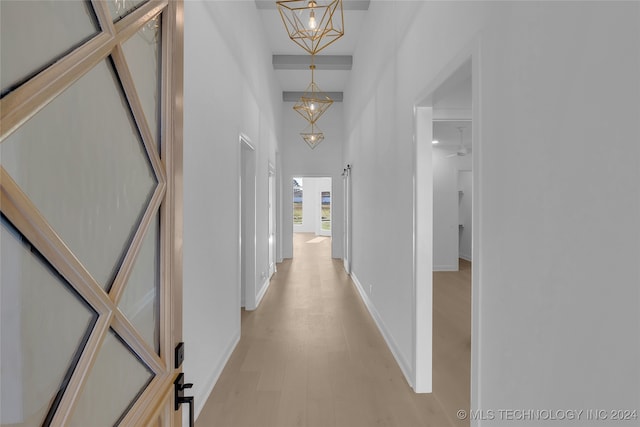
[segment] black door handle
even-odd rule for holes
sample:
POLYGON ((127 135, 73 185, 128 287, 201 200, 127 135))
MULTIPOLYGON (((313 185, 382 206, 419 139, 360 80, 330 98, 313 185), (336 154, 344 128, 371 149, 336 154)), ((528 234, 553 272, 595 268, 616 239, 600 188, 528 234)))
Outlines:
POLYGON ((188 404, 189 406, 189 426, 194 427, 194 396, 184 396, 184 390, 194 387, 192 383, 184 384, 184 373, 179 373, 178 376, 174 382, 174 409, 178 410, 183 403, 188 404))

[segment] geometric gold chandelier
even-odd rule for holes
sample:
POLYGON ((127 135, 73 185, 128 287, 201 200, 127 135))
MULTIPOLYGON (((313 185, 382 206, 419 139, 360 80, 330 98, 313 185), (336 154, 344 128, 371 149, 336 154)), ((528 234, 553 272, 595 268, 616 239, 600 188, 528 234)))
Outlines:
POLYGON ((319 89, 314 80, 314 73, 315 65, 310 64, 311 74, 311 82, 297 103, 293 107, 299 114, 311 124, 313 125, 319 118, 329 107, 333 102, 333 100, 319 89))
POLYGON ((310 129, 308 128, 300 134, 312 150, 324 139, 324 134, 315 126, 316 122, 329 107, 333 103, 332 99, 319 89, 314 80, 314 58, 317 53, 344 35, 344 21, 342 0, 277 0, 276 4, 289 38, 305 50, 311 55, 311 82, 297 103, 292 107, 310 124, 310 129))
POLYGON ((324 134, 316 127, 315 123, 311 123, 309 127, 304 131, 300 134, 305 142, 306 142, 311 149, 314 149, 324 138, 324 134))
POLYGON ((291 40, 306 50, 309 54, 314 55, 344 35, 344 24, 342 0, 281 0, 276 2, 285 27, 291 40))

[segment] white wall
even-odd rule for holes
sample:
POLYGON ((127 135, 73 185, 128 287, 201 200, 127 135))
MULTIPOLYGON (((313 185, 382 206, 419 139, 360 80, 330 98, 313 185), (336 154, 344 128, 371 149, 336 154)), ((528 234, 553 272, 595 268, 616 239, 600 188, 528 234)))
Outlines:
MULTIPOLYGON (((341 174, 345 165, 342 160, 342 156, 344 140, 344 127, 343 102, 334 102, 318 121, 318 125, 325 135, 325 139, 313 150, 309 148, 299 134, 304 130, 306 122, 293 108, 294 103, 282 103, 283 121, 282 168, 282 257, 287 258, 293 257, 293 211, 291 207, 293 202, 293 188, 292 181, 293 177, 332 177, 332 236, 342 236, 343 231, 343 190, 341 174)), ((343 243, 342 238, 332 238, 332 258, 341 258, 343 243)))
POLYGON ((460 199, 458 191, 458 171, 462 168, 471 168, 471 155, 447 157, 455 152, 455 148, 444 149, 434 145, 433 150, 433 271, 458 271, 458 266, 460 233, 459 232, 459 217, 460 199))
MULTIPOLYGON (((372 2, 365 25, 371 28, 386 27, 389 31, 368 33, 355 52, 351 83, 345 95, 345 163, 353 163, 353 271, 365 288, 373 283, 371 301, 398 352, 399 363, 412 367, 412 167, 413 107, 423 91, 456 55, 479 38, 480 57, 472 64, 479 78, 480 108, 479 146, 474 139, 474 156, 479 155, 475 172, 479 230, 473 259, 482 266, 474 283, 479 354, 474 353, 473 404, 476 409, 525 408, 637 408, 640 397, 640 303, 638 288, 640 281, 640 126, 640 48, 640 5, 636 2, 372 2), (378 204, 380 192, 389 196, 389 203, 378 204), (390 222, 395 227, 379 227, 390 222)), ((521 426, 524 422, 494 420, 472 424, 521 426)), ((525 425, 547 425, 542 421, 525 425)))
POLYGON ((204 404, 240 334, 239 241, 239 193, 240 153, 239 134, 244 133, 256 148, 257 199, 256 204, 257 294, 262 284, 261 272, 268 272, 268 163, 276 164, 276 149, 281 129, 281 93, 273 74, 270 51, 260 36, 262 30, 246 31, 247 27, 261 29, 262 25, 253 1, 196 1, 185 1, 184 192, 184 303, 185 379, 193 383, 197 415, 204 404))
POLYGON ((294 224, 293 229, 294 232, 305 232, 318 234, 321 226, 321 217, 320 213, 321 207, 321 193, 325 191, 331 191, 332 185, 331 178, 325 177, 321 178, 313 177, 300 178, 303 188, 303 219, 302 224, 294 224))

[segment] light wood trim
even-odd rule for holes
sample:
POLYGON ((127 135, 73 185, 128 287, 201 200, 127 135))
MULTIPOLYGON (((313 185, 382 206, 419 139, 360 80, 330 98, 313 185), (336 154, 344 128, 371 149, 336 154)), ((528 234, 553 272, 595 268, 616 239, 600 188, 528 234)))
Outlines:
POLYGON ((98 20, 100 26, 103 31, 108 33, 115 36, 115 28, 113 22, 113 18, 109 9, 107 2, 104 0, 91 0, 91 2, 98 20))
POLYGON ((134 117, 136 123, 141 135, 146 151, 155 174, 160 183, 166 184, 166 174, 157 149, 156 138, 150 128, 139 97, 135 88, 133 77, 130 71, 121 45, 117 45, 112 52, 112 57, 134 117))
MULTIPOLYGON (((163 26, 163 53, 168 60, 163 61, 163 96, 162 105, 164 121, 164 140, 162 146, 162 157, 167 169, 168 181, 167 199, 163 207, 164 234, 163 238, 165 262, 165 284, 161 308, 165 314, 165 327, 164 358, 169 364, 167 368, 173 370, 174 364, 173 347, 182 340, 182 293, 183 289, 182 278, 183 210, 183 65, 184 21, 183 0, 173 0, 169 4, 166 22, 163 26)), ((182 426, 182 410, 173 411, 167 418, 167 426, 182 426)))
POLYGON ((166 372, 162 361, 150 344, 141 336, 137 330, 124 314, 119 309, 114 312, 112 327, 118 334, 131 348, 145 363, 153 372, 155 376, 166 372))
POLYGON ((70 381, 61 400, 57 410, 51 422, 51 427, 63 427, 69 424, 79 397, 94 365, 109 328, 113 316, 113 312, 109 312, 99 317, 96 324, 77 364, 70 381))
MULTIPOLYGON (((170 101, 171 96, 170 92, 171 88, 169 81, 171 73, 171 67, 168 61, 162 61, 161 102, 161 117, 164 119, 161 126, 161 160, 167 173, 167 191, 164 202, 161 207, 161 241, 160 245, 161 255, 161 264, 163 268, 161 272, 160 315, 161 320, 160 329, 160 351, 167 370, 173 369, 174 365, 172 350, 173 343, 171 321, 171 317, 173 313, 171 302, 171 268, 169 264, 172 258, 171 245, 171 234, 170 230, 172 217, 172 206, 169 200, 173 192, 173 181, 172 177, 173 173, 169 145, 172 138, 170 137, 171 126, 169 113, 172 109, 170 101)), ((171 4, 162 22, 162 56, 167 59, 171 52, 170 26, 172 9, 171 4)))
POLYGON ((114 47, 134 34, 145 22, 145 17, 152 17, 160 13, 167 4, 167 0, 162 1, 152 0, 116 24, 116 30, 123 30, 115 36, 106 32, 102 32, 92 39, 49 67, 15 90, 0 99, 0 142, 4 141, 8 136, 82 76, 110 54, 114 47), (134 26, 125 28, 125 24, 134 26))
POLYGON ((173 382, 176 376, 172 373, 167 373, 155 377, 139 398, 136 404, 121 421, 120 426, 126 427, 130 426, 132 427, 158 425, 158 419, 163 413, 167 406, 172 406, 172 402, 168 400, 173 397, 173 382))
POLYGON ((168 4, 168 0, 151 0, 147 3, 146 3, 126 16, 122 19, 114 24, 117 34, 118 43, 124 42, 136 33, 150 20, 162 12, 168 4))
POLYGON ((0 203, 2 211, 18 230, 29 240, 69 283, 72 283, 82 297, 101 315, 113 311, 115 306, 102 288, 95 280, 56 233, 42 215, 6 171, 3 167, 0 167, 0 203))
POLYGON ((152 197, 129 247, 111 288, 109 295, 115 306, 118 305, 134 265, 148 229, 156 214, 165 194, 166 189, 166 185, 162 184, 158 184, 152 197))
POLYGON ((101 33, 85 44, 76 49, 64 58, 51 66, 15 90, 8 94, 0 100, 0 142, 4 141, 7 137, 25 122, 32 117, 51 101, 108 55, 114 45, 113 36, 107 33, 101 33))

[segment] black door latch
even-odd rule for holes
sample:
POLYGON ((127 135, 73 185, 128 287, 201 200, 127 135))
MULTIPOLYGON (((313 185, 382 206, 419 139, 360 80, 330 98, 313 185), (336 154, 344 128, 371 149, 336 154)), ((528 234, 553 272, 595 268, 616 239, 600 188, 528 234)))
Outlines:
POLYGON ((194 387, 192 383, 184 384, 184 373, 179 373, 178 376, 174 382, 174 409, 178 410, 183 403, 188 404, 189 406, 189 426, 192 427, 194 426, 194 396, 184 396, 184 390, 194 387))

